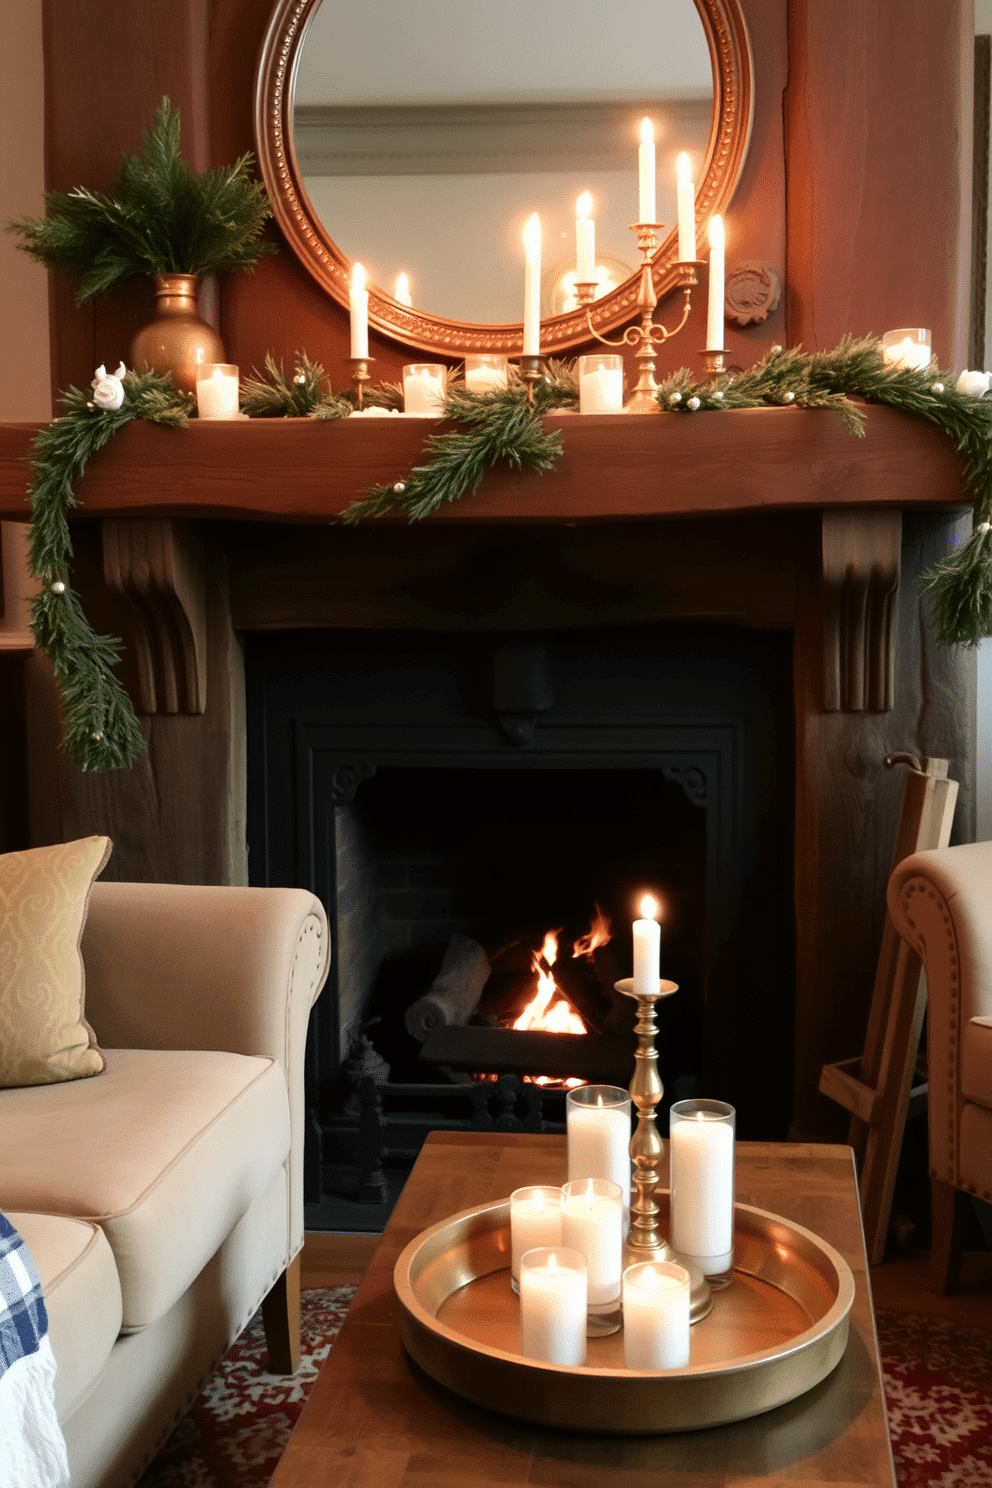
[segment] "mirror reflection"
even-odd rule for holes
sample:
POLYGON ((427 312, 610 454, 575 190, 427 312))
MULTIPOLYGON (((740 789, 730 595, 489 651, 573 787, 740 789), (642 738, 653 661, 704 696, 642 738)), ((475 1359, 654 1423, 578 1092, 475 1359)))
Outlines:
POLYGON ((569 310, 569 279, 576 267, 576 201, 587 190, 592 196, 597 280, 603 293, 635 272, 638 256, 629 224, 638 218, 637 146, 642 117, 652 119, 657 147, 657 214, 670 230, 675 221, 676 157, 684 150, 701 173, 713 116, 712 68, 705 31, 693 0, 631 0, 620 28, 610 25, 600 0, 382 0, 362 8, 321 0, 303 40, 295 87, 294 140, 299 169, 316 216, 348 259, 361 261, 378 288, 403 300, 397 277, 405 273, 410 303, 432 314, 473 323, 519 322, 522 314, 523 224, 533 211, 540 213, 543 231, 542 317, 569 310))

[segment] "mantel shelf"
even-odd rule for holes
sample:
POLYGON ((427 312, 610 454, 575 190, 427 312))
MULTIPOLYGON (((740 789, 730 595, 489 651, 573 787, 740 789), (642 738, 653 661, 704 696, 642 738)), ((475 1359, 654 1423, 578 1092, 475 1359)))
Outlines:
MULTIPOLYGON (((953 507, 967 504, 959 458, 945 435, 924 421, 885 407, 870 406, 865 439, 854 438, 832 412, 786 408, 656 416, 548 416, 543 423, 562 432, 563 456, 554 470, 542 476, 499 468, 488 475, 477 493, 436 513, 431 522, 488 524, 618 521, 810 508, 953 507)), ((426 438, 448 426, 400 417, 323 422, 304 419, 190 423, 185 431, 132 423, 92 460, 78 488, 79 516, 149 516, 324 523, 332 520, 374 483, 400 481, 423 457, 426 438)), ((37 425, 0 425, 0 518, 26 520, 27 458, 37 425)))

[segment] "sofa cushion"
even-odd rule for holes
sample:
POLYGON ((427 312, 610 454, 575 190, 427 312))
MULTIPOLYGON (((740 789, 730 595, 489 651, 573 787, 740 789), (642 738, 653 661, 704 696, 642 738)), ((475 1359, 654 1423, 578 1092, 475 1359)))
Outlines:
POLYGON ((0 1091, 0 1127, 4 1134, 4 1161, 0 1173, 0 1208, 56 1213, 99 1222, 112 1248, 121 1282, 124 1332, 136 1331, 153 1323, 177 1300, 271 1180, 290 1151, 290 1122, 285 1077, 275 1060, 224 1052, 107 1050, 107 1068, 100 1080, 0 1091))
POLYGON ((988 1107, 992 1107, 992 1015, 971 1018, 962 1028, 961 1049, 961 1090, 966 1099, 977 1102, 988 1107))
POLYGON ((56 1361, 55 1397, 59 1421, 64 1421, 88 1393, 105 1366, 122 1324, 122 1295, 116 1265, 108 1242, 99 1225, 53 1215, 15 1212, 6 1215, 25 1241, 39 1276, 48 1315, 49 1339, 56 1361))
POLYGON ((0 855, 0 1087, 23 1086, 71 1080, 100 1073, 105 1065, 93 1032, 84 1016, 84 968, 79 950, 92 883, 107 861, 112 847, 107 837, 95 836, 71 842, 0 855))

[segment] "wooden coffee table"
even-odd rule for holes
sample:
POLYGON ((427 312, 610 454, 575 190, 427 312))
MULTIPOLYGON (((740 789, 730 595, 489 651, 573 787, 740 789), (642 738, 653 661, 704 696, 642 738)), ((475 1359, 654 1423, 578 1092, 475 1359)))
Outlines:
POLYGON ((848 1347, 838 1368, 805 1396, 751 1420, 697 1432, 651 1437, 590 1436, 538 1427, 477 1408, 437 1385, 409 1361, 400 1344, 392 1268, 404 1247, 424 1229, 465 1208, 503 1199, 523 1184, 565 1181, 564 1137, 436 1132, 429 1136, 272 1481, 272 1488, 496 1488, 730 1488, 774 1484, 778 1488, 896 1488, 851 1149, 844 1146, 738 1143, 737 1199, 794 1220, 835 1246, 851 1266, 857 1286, 848 1347))

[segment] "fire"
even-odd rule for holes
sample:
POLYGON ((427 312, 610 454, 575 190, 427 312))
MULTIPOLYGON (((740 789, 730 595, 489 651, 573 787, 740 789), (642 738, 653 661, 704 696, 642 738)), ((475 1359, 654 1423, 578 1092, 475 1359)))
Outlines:
POLYGON ((575 941, 572 952, 573 958, 590 957, 597 948, 607 944, 612 937, 610 925, 600 906, 596 903, 596 913, 589 931, 575 941))
POLYGON ((532 953, 532 969, 538 974, 537 992, 511 1027, 518 1030, 539 1030, 548 1032, 572 1034, 585 1034, 587 1030, 584 1022, 560 992, 552 971, 558 952, 558 931, 548 931, 545 935, 541 951, 532 953))

